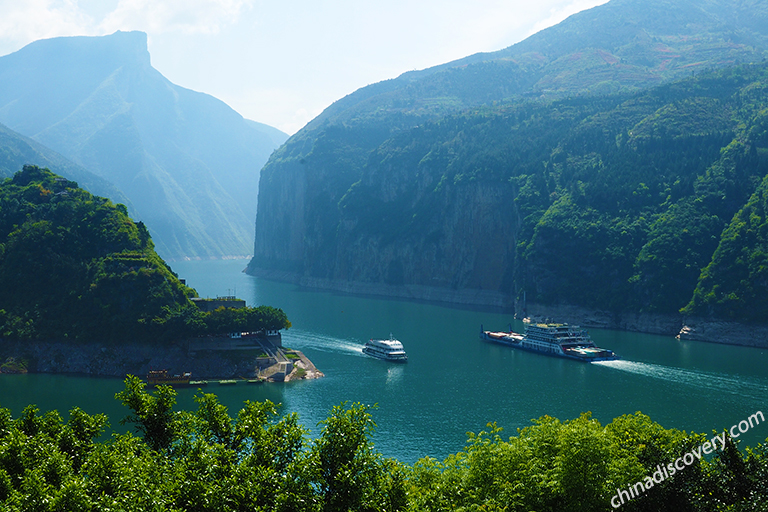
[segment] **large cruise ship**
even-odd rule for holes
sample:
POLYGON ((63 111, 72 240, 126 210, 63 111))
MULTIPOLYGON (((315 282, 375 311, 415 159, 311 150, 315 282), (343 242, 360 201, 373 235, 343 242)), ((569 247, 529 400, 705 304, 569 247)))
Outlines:
POLYGON ((390 334, 390 338, 386 340, 376 340, 372 339, 367 342, 362 350, 366 354, 384 360, 403 363, 407 362, 407 356, 401 342, 393 338, 392 334, 390 334))
POLYGON ((596 347, 586 330, 576 326, 566 324, 538 323, 527 324, 525 335, 510 331, 502 332, 484 331, 481 325, 481 339, 525 350, 587 362, 620 359, 612 350, 596 347))

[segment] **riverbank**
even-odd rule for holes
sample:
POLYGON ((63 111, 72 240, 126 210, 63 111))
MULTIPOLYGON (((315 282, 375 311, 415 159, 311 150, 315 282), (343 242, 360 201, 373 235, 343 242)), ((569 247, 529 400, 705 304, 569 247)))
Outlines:
POLYGON ((304 354, 282 347, 267 340, 249 345, 232 343, 226 338, 214 338, 201 341, 196 339, 163 346, 144 344, 74 343, 58 341, 13 341, 0 339, 0 373, 62 373, 109 377, 123 377, 129 373, 144 378, 150 370, 166 369, 171 373, 191 372, 193 380, 250 379, 261 378, 268 381, 284 381, 318 378, 324 376, 304 354))
POLYGON ((699 318, 647 313, 616 313, 590 309, 569 305, 544 305, 529 303, 524 312, 520 307, 516 315, 519 318, 528 318, 532 321, 543 322, 549 320, 577 324, 583 327, 601 328, 670 336, 683 340, 697 341, 764 348, 768 348, 768 325, 754 325, 699 318))
POLYGON ((279 282, 291 283, 307 289, 325 290, 360 296, 374 296, 462 306, 477 307, 487 307, 497 309, 511 309, 513 302, 510 297, 498 291, 473 289, 454 290, 436 286, 414 285, 391 285, 380 283, 326 279, 302 276, 294 272, 287 271, 260 269, 246 269, 242 272, 252 276, 279 282))
POLYGON ((524 311, 521 303, 515 304, 513 298, 498 291, 484 290, 454 290, 438 287, 415 285, 394 286, 381 283, 367 283, 306 277, 293 272, 255 268, 244 270, 247 274, 274 281, 292 283, 304 288, 330 291, 361 296, 374 296, 436 303, 460 307, 479 307, 514 312, 516 319, 529 318, 535 321, 551 320, 576 324, 585 327, 609 329, 671 336, 686 340, 768 348, 768 325, 752 325, 699 318, 688 318, 678 315, 627 312, 617 313, 568 305, 547 305, 528 303, 524 311))

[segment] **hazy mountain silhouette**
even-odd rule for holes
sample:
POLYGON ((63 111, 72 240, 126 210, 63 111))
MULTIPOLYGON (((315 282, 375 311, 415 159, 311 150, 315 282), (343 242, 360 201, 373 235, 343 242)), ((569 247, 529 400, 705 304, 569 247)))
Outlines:
POLYGON ((145 34, 140 32, 119 32, 105 37, 68 37, 37 41, 12 54, 0 58, 0 123, 49 147, 113 183, 123 191, 135 207, 137 217, 149 227, 160 254, 168 258, 244 255, 250 252, 255 213, 259 170, 270 154, 288 136, 273 128, 247 120, 216 98, 174 85, 151 66, 145 34))
POLYGON ((132 204, 128 198, 112 183, 94 174, 81 166, 77 165, 56 152, 31 139, 11 130, 5 126, 0 124, 0 178, 9 178, 28 164, 55 169, 57 174, 77 182, 80 187, 96 195, 110 198, 113 202, 125 204, 129 211, 133 211, 132 204))

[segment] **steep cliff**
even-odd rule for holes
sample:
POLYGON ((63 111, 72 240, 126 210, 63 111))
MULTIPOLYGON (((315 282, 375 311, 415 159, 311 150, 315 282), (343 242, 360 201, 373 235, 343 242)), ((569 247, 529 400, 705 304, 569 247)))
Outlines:
MULTIPOLYGON (((739 2, 731 16, 725 2, 710 2, 703 7, 687 2, 656 1, 649 4, 625 0, 594 9, 498 54, 485 54, 364 88, 337 102, 273 154, 262 173, 254 252, 248 271, 341 290, 507 306, 524 302, 553 306, 570 305, 625 316, 631 324, 658 314, 657 325, 682 324, 679 309, 686 307, 732 216, 743 207, 767 172, 760 114, 768 105, 768 70, 764 64, 730 67, 690 76, 684 80, 638 92, 596 95, 588 79, 580 95, 561 97, 578 89, 578 81, 551 93, 538 88, 568 76, 597 72, 576 55, 596 47, 622 55, 619 63, 604 61, 600 73, 611 73, 620 85, 629 64, 650 74, 644 82, 627 82, 617 89, 631 91, 682 73, 688 62, 707 53, 710 67, 763 53, 766 30, 744 20, 750 6, 739 2), (740 26, 756 46, 714 45, 725 26, 740 26), (586 20, 606 23, 618 31, 617 19, 624 19, 633 29, 633 37, 606 37, 598 29, 586 30, 586 20), (661 40, 679 45, 665 65, 657 59, 661 40), (536 72, 522 70, 534 50, 544 57, 536 72), (647 14, 671 6, 674 17, 658 20, 647 14), (682 44, 693 32, 700 35, 695 44, 682 44), (681 12, 698 12, 687 24, 681 12)), ((752 16, 762 19, 765 9, 756 9, 752 16)))

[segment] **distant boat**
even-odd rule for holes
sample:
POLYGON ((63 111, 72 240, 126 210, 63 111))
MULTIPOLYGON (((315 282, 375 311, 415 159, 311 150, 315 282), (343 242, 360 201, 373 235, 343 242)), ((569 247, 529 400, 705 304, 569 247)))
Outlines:
POLYGON ((390 338, 385 340, 376 340, 372 339, 367 342, 362 350, 366 354, 387 361, 403 363, 407 362, 407 355, 401 342, 397 340, 390 333, 390 338))
POLYGON ((186 386, 190 385, 191 377, 191 372, 186 372, 180 375, 169 375, 168 370, 165 369, 161 370, 150 370, 147 375, 147 382, 151 385, 157 386, 159 385, 182 386, 186 386))
POLYGON ((588 362, 620 359, 612 350, 597 347, 591 339, 586 330, 565 323, 561 324, 550 324, 529 324, 524 335, 510 331, 506 332, 484 331, 481 325, 480 337, 485 340, 508 346, 542 354, 588 362))

